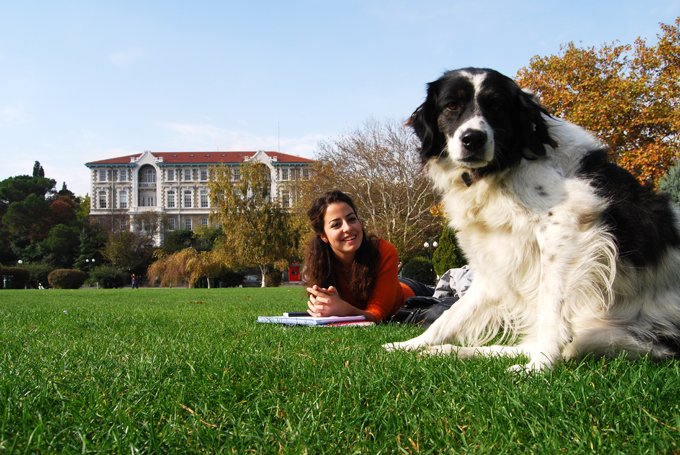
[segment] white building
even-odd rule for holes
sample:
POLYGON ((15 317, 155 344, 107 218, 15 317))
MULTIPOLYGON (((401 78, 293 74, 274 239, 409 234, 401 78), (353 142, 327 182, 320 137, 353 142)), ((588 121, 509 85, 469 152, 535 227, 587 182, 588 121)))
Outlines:
POLYGON ((91 200, 90 215, 100 223, 107 224, 114 230, 134 229, 148 229, 152 219, 162 220, 163 226, 156 233, 158 244, 162 239, 163 230, 194 229, 200 225, 208 225, 211 209, 208 185, 210 168, 219 165, 233 166, 234 177, 238 179, 239 165, 245 161, 257 161, 265 164, 271 171, 271 195, 285 207, 290 207, 295 197, 291 187, 292 181, 309 178, 310 166, 314 160, 273 151, 189 152, 156 152, 146 151, 140 154, 123 156, 85 163, 91 172, 91 200))

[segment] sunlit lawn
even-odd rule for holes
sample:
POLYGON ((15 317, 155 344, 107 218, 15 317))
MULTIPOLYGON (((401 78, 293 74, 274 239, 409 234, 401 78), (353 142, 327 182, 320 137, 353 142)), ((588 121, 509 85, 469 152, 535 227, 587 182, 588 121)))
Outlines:
POLYGON ((680 446, 680 370, 678 360, 664 363, 591 360, 560 365, 553 373, 528 377, 512 375, 504 371, 514 360, 480 360, 461 362, 449 357, 424 358, 411 353, 384 353, 381 344, 415 336, 421 329, 391 325, 362 328, 317 328, 259 325, 256 316, 305 308, 302 287, 283 287, 272 289, 187 289, 0 291, 0 452, 130 452, 342 453, 444 453, 469 451, 490 453, 677 452, 680 446))

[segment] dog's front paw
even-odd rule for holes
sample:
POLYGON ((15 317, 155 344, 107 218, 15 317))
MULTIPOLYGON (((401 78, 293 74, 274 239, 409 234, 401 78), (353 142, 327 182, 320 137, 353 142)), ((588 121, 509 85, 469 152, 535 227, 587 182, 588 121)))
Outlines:
POLYGON ((449 355, 453 353, 457 353, 459 347, 449 344, 444 345, 439 345, 429 346, 425 349, 421 351, 421 355, 426 356, 449 355))
POLYGON ((508 370, 510 372, 520 374, 528 374, 541 373, 551 369, 552 363, 545 360, 531 360, 529 363, 522 365, 519 364, 511 366, 508 370))
POLYGON ((400 350, 407 351, 414 351, 419 349, 423 347, 423 343, 413 340, 407 340, 409 341, 388 343, 383 345, 383 348, 389 352, 400 350))

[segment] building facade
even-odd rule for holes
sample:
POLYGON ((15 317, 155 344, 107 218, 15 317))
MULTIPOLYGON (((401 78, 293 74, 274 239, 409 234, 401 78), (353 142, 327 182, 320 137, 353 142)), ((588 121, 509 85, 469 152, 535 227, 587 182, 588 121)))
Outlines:
POLYGON ((310 165, 315 161, 305 158, 273 151, 215 152, 156 152, 146 151, 141 153, 85 163, 90 170, 90 192, 91 198, 90 215, 99 223, 109 225, 112 230, 153 230, 157 244, 161 244, 164 232, 182 229, 192 230, 210 223, 210 214, 212 210, 208 185, 212 166, 231 166, 234 180, 239 178, 240 165, 248 160, 265 164, 270 169, 272 198, 279 201, 283 207, 291 207, 295 199, 293 184, 296 180, 309 179, 310 165))

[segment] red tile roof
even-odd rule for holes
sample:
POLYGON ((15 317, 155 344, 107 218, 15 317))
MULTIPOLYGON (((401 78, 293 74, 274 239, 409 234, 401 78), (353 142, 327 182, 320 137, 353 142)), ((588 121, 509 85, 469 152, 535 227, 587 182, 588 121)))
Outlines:
MULTIPOLYGON (((208 164, 231 163, 240 163, 256 154, 256 151, 216 151, 208 152, 196 151, 194 152, 149 152, 154 156, 158 158, 163 158, 163 164, 208 164)), ((263 152, 280 163, 313 163, 315 160, 278 152, 268 151, 263 152)), ((130 164, 132 158, 138 158, 143 154, 138 154, 130 155, 89 162, 85 166, 96 165, 115 165, 130 164)))

